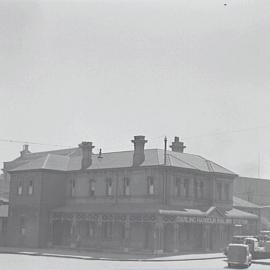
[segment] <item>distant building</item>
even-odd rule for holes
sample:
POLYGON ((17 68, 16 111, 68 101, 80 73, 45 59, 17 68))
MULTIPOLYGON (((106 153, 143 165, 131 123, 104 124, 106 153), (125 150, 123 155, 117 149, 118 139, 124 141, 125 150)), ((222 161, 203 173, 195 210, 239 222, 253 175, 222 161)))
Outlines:
POLYGON ((251 203, 255 204, 260 207, 260 213, 261 217, 262 229, 270 229, 270 179, 266 179, 247 177, 237 177, 234 182, 234 196, 238 197, 251 203))
POLYGON ((260 205, 270 205, 270 179, 255 178, 249 177, 240 177, 240 176, 235 179, 234 184, 234 195, 247 201, 260 205))
POLYGON ((9 193, 9 181, 7 176, 6 178, 4 174, 0 174, 0 202, 1 204, 1 199, 5 201, 8 201, 9 193))
POLYGON ((0 175, 0 246, 6 245, 7 224, 8 218, 8 186, 5 181, 4 176, 5 175, 0 175))
POLYGON ((8 226, 8 244, 12 246, 31 247, 64 247, 132 252, 136 251, 154 253, 173 252, 195 250, 219 250, 225 246, 237 228, 241 227, 243 233, 248 232, 255 233, 257 228, 257 215, 233 207, 233 181, 237 175, 221 166, 198 155, 183 153, 184 146, 177 136, 171 146, 172 151, 157 149, 145 149, 146 140, 144 136, 135 136, 133 140, 134 150, 128 151, 93 154, 93 142, 83 142, 76 148, 36 153, 31 153, 26 146, 18 159, 10 162, 5 162, 4 171, 10 175, 10 200, 8 226))
MULTIPOLYGON (((270 222, 269 222, 264 214, 264 207, 250 202, 234 196, 233 199, 233 207, 240 210, 254 214, 258 216, 257 228, 257 232, 259 232, 262 230, 269 230, 270 228, 270 222)), ((247 230, 248 233, 251 230, 247 230)))

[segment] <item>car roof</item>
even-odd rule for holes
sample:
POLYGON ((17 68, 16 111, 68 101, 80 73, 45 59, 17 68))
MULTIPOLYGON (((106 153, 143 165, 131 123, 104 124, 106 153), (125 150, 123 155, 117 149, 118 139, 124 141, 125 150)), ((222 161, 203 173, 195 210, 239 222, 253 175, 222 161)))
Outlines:
POLYGON ((229 244, 229 247, 235 247, 233 246, 239 247, 243 247, 247 248, 248 246, 244 244, 229 244))

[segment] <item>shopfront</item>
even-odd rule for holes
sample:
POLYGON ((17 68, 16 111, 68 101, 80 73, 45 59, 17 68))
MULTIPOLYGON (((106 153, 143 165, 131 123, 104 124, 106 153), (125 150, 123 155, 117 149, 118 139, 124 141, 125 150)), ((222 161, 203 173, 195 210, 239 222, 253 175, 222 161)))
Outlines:
MULTIPOLYGON (((257 217, 239 210, 223 212, 215 208, 208 212, 204 212, 194 209, 182 211, 168 210, 160 210, 154 213, 136 213, 131 214, 125 213, 61 213, 53 212, 51 216, 51 245, 58 246, 64 246, 88 249, 111 250, 118 250, 126 252, 141 251, 152 253, 174 253, 186 251, 218 251, 223 249, 230 241, 233 235, 236 234, 235 228, 241 228, 241 232, 237 232, 238 234, 245 233, 251 228, 256 228, 257 217)), ((250 234, 255 232, 249 231, 250 234)))

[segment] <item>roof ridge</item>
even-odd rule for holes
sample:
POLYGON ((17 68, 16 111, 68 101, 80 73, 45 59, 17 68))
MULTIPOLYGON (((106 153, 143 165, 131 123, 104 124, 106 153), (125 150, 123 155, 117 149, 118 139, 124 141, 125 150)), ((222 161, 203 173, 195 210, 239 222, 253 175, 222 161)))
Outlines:
POLYGON ((45 168, 48 161, 49 157, 51 154, 49 153, 46 157, 46 158, 42 166, 43 170, 45 168))
POLYGON ((217 163, 211 160, 207 160, 210 161, 212 164, 211 163, 211 167, 212 165, 213 164, 219 167, 234 174, 237 175, 236 173, 224 167, 225 166, 220 165, 217 163))
POLYGON ((261 180, 270 181, 270 179, 264 178, 251 177, 245 176, 238 176, 238 178, 242 178, 246 179, 255 180, 256 179, 257 180, 261 180))
POLYGON ((208 168, 209 172, 214 172, 214 169, 213 168, 210 160, 205 159, 206 164, 208 168))

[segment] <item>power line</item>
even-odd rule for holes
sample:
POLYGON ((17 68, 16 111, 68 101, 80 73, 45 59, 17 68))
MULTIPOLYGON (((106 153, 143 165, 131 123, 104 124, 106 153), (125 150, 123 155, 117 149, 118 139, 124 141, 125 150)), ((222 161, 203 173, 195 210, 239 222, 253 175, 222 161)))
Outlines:
POLYGON ((184 139, 195 139, 203 137, 217 136, 219 135, 228 134, 244 132, 254 130, 262 129, 266 128, 270 128, 270 124, 267 125, 254 127, 245 128, 241 129, 237 129, 233 130, 223 131, 212 133, 205 134, 193 136, 188 137, 184 137, 184 139))
MULTIPOLYGON (((268 124, 268 125, 252 127, 240 129, 231 130, 227 131, 223 131, 211 133, 185 137, 186 136, 181 137, 184 139, 195 139, 205 137, 217 136, 221 135, 226 134, 238 133, 243 132, 260 129, 269 128, 270 128, 270 124, 268 124)), ((16 143, 25 144, 40 145, 45 146, 64 147, 74 147, 72 146, 63 145, 55 144, 49 144, 37 142, 26 141, 7 139, 0 139, 0 142, 16 143)), ((155 141, 165 136, 166 135, 163 135, 155 137, 149 138, 148 139, 148 140, 155 141)))
POLYGON ((73 147, 71 146, 62 145, 54 144, 49 144, 36 142, 24 141, 17 140, 7 139, 0 139, 0 142, 2 142, 14 143, 27 144, 38 145, 47 146, 62 147, 73 147))

